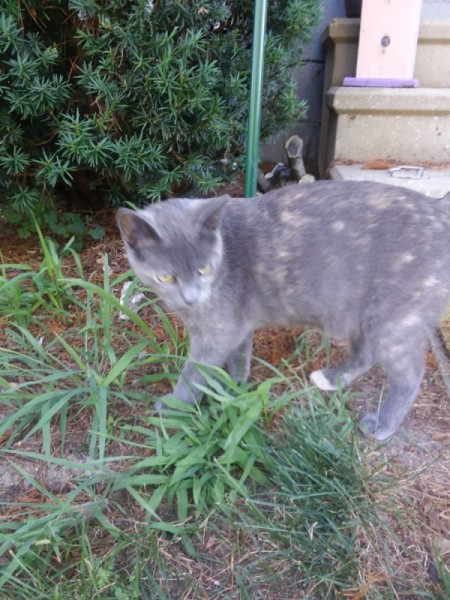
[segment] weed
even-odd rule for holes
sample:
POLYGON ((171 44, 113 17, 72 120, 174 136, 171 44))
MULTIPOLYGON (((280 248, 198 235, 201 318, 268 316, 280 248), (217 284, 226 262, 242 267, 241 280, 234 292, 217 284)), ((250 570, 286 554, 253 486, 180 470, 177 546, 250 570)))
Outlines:
MULTIPOLYGON (((144 417, 140 426, 126 426, 122 428, 123 439, 127 438, 129 433, 139 433, 146 448, 152 448, 153 454, 134 465, 116 484, 116 488, 124 487, 152 514, 164 498, 171 503, 176 498, 179 522, 187 519, 189 505, 195 506, 197 515, 208 511, 211 507, 234 503, 238 497, 248 497, 250 493, 247 482, 267 484, 265 473, 266 452, 263 433, 259 426, 269 403, 270 386, 279 382, 275 378, 256 387, 248 387, 242 390, 221 369, 207 369, 203 367, 204 375, 209 387, 205 390, 209 397, 204 407, 181 405, 175 400, 166 401, 175 411, 168 416, 144 417), (155 488, 150 501, 143 499, 135 487, 154 484, 155 488)), ((289 401, 291 397, 287 393, 276 405, 276 410, 289 401)))
POLYGON ((24 328, 29 327, 38 311, 44 309, 48 313, 55 311, 61 315, 74 304, 79 303, 77 296, 73 294, 66 284, 64 274, 64 263, 68 257, 72 260, 80 277, 83 277, 83 270, 79 256, 73 248, 74 239, 69 240, 62 249, 58 249, 52 241, 45 238, 37 226, 41 247, 44 258, 38 271, 34 271, 29 267, 18 264, 2 264, 0 278, 0 317, 24 328))
POLYGON ((439 588, 436 592, 436 598, 439 600, 447 600, 450 596, 450 570, 447 566, 441 554, 435 550, 434 555, 437 574, 437 576, 439 583, 439 588))

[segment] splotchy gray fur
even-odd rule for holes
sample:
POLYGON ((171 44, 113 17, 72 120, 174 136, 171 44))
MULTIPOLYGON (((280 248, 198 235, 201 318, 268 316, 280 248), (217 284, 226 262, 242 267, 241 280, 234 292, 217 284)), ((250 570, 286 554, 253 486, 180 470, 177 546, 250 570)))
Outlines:
POLYGON ((339 385, 348 385, 378 362, 388 377, 389 391, 379 411, 365 415, 360 422, 362 431, 379 439, 387 438, 397 430, 416 397, 424 372, 424 351, 450 298, 450 199, 434 200, 407 189, 366 182, 336 182, 324 181, 306 185, 292 185, 252 199, 233 199, 226 196, 205 200, 174 199, 150 206, 137 212, 119 209, 118 222, 131 266, 142 281, 156 291, 167 307, 182 318, 190 334, 190 356, 171 396, 189 404, 200 399, 198 385, 204 381, 194 362, 228 367, 232 376, 243 382, 249 377, 253 331, 266 326, 309 325, 320 329, 327 335, 346 339, 351 347, 349 357, 338 367, 313 372, 310 380, 323 390, 334 390, 339 385))

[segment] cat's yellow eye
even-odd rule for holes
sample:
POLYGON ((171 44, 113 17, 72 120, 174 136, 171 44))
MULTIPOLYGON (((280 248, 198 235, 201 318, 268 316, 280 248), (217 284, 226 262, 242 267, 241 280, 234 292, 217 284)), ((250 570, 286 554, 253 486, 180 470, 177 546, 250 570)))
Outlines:
POLYGON ((206 265, 204 266, 203 266, 198 269, 198 273, 202 276, 209 276, 212 272, 212 266, 210 265, 206 265))
POLYGON ((167 274, 159 274, 155 276, 158 280, 158 281, 164 284, 172 284, 175 282, 175 278, 173 275, 167 274))

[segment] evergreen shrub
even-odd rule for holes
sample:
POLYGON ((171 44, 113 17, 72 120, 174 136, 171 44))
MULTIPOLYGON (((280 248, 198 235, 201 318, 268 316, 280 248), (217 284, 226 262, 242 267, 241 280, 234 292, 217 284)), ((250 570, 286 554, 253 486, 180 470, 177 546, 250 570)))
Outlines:
MULTIPOLYGON (((245 150, 250 81, 254 0, 2 0, 0 19, 0 214, 18 225, 25 236, 31 218, 60 234, 84 234, 88 225, 75 214, 107 202, 150 201, 176 194, 206 193, 224 179, 245 150)), ((305 107, 297 98, 291 70, 299 64, 301 47, 315 26, 320 10, 320 0, 269 0, 262 121, 262 139, 270 137, 304 115, 305 107)))

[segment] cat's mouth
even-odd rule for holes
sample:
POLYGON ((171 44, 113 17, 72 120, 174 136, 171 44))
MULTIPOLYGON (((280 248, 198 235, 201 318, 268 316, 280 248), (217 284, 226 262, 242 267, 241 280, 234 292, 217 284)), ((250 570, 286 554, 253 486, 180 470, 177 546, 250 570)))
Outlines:
POLYGON ((172 297, 172 298, 165 297, 164 302, 168 308, 175 310, 187 310, 199 307, 207 301, 210 295, 210 290, 180 290, 177 298, 172 297))

